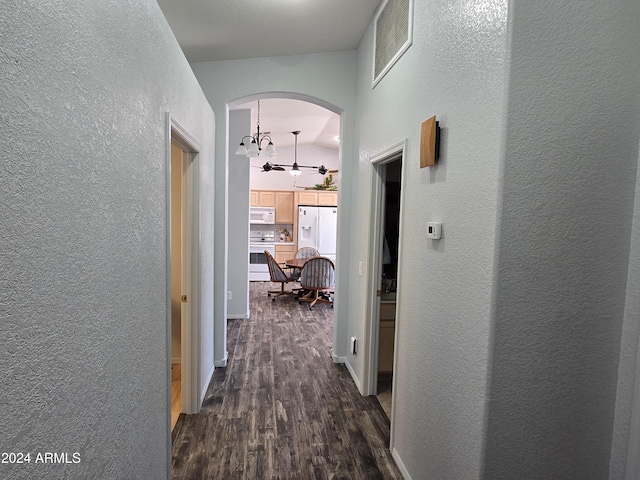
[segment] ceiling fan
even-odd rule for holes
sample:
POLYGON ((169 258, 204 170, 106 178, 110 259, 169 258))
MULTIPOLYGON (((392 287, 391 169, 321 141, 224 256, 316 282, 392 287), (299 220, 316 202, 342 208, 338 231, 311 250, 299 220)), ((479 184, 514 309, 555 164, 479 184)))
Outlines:
POLYGON ((275 164, 268 161, 262 166, 262 172, 277 171, 285 171, 285 167, 289 167, 292 169, 288 172, 295 177, 301 174, 301 168, 316 169, 318 173, 324 176, 328 173, 337 173, 337 170, 329 170, 324 165, 316 166, 299 165, 297 162, 297 137, 300 131, 293 131, 292 133, 295 137, 294 163, 290 165, 286 164, 275 164))
POLYGON ((285 171, 285 170, 282 165, 272 164, 271 162, 267 161, 262 167, 262 172, 277 171, 285 171))

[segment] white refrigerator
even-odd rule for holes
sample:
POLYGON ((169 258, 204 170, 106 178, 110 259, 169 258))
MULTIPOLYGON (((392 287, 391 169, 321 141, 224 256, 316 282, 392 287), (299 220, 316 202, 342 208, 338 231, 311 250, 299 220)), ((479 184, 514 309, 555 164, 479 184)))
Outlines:
POLYGON ((335 261, 336 254, 337 232, 337 207, 300 206, 298 213, 298 248, 307 247, 313 247, 317 249, 321 255, 329 258, 335 261))

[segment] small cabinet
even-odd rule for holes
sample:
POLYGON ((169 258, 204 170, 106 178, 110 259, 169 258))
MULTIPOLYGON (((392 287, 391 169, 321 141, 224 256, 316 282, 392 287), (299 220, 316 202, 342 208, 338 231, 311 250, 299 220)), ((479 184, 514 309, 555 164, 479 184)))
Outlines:
POLYGON ((275 245, 275 256, 276 262, 280 264, 284 264, 288 260, 294 258, 295 253, 293 245, 275 245))
POLYGON ((275 199, 275 192, 271 191, 259 191, 259 198, 260 206, 270 207, 274 207, 276 206, 275 199))
POLYGON ((276 206, 275 193, 277 193, 273 191, 269 191, 253 190, 250 193, 250 206, 257 206, 274 207, 276 206))
POLYGON ((337 206, 338 195, 338 191, 303 191, 298 193, 298 204, 301 205, 334 206, 337 206))
POLYGON ((379 351, 378 352, 378 373, 393 373, 394 348, 395 330, 395 318, 396 302, 381 302, 380 307, 379 351))
POLYGON ((337 206, 338 195, 336 191, 319 191, 317 193, 318 197, 318 201, 317 205, 324 206, 337 206))
POLYGON ((279 191, 275 193, 275 222, 279 224, 294 224, 294 192, 290 191, 279 191))
POLYGON ((317 205, 318 199, 318 192, 314 191, 302 191, 298 193, 298 205, 317 205))

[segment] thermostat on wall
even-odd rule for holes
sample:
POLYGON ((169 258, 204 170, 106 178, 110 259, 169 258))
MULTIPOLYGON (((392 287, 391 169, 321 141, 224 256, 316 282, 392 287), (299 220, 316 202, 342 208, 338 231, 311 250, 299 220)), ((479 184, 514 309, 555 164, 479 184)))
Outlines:
POLYGON ((427 237, 433 239, 440 239, 441 237, 442 224, 437 222, 428 222, 427 225, 427 237))

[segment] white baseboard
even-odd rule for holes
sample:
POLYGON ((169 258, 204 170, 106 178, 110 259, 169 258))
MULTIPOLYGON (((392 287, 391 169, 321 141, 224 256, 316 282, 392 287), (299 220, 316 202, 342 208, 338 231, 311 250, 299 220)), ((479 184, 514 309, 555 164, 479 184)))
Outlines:
POLYGON ((361 395, 363 394, 361 385, 359 380, 352 367, 349 362, 345 360, 345 364, 349 372, 361 395))
POLYGON ((405 480, 412 480, 400 456, 395 448, 392 448, 391 452, 392 456, 396 463, 404 479, 405 480))
POLYGON ((331 351, 331 352, 333 363, 339 364, 344 363, 346 363, 346 357, 341 357, 337 356, 333 350, 332 348, 331 351))
POLYGON ((211 369, 207 377, 208 380, 206 381, 202 391, 201 390, 200 395, 198 403, 198 411, 202 406, 203 402, 209 385, 215 369, 215 365, 212 365, 211 369))
POLYGON ((225 351, 225 354, 223 359, 214 361, 214 367, 218 368, 221 367, 225 367, 227 366, 228 358, 228 351, 225 351))
POLYGON ((242 314, 227 314, 227 319, 246 319, 250 318, 249 312, 242 314))

